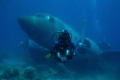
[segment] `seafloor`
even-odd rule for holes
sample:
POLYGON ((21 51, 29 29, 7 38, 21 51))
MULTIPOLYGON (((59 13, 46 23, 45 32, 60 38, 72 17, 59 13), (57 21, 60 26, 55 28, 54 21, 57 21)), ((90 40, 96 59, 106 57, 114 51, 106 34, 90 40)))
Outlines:
POLYGON ((30 66, 10 66, 6 64, 0 64, 1 68, 0 73, 0 80, 119 80, 119 76, 120 74, 115 73, 115 71, 112 71, 112 69, 108 71, 107 71, 104 73, 98 73, 96 72, 82 75, 81 73, 76 73, 75 71, 71 71, 66 68, 63 63, 59 63, 58 65, 58 69, 56 70, 52 68, 49 67, 49 68, 43 71, 41 70, 43 69, 39 69, 43 66, 45 65, 40 65, 35 68, 36 67, 30 66))
MULTIPOLYGON (((0 69, 0 80, 120 80, 120 70, 119 66, 114 66, 119 63, 115 63, 115 61, 113 65, 113 63, 110 63, 106 61, 104 62, 104 66, 100 67, 99 65, 98 69, 91 69, 90 71, 90 66, 84 67, 86 66, 77 69, 80 69, 77 71, 69 69, 63 64, 65 63, 59 63, 57 64, 57 68, 54 68, 50 66, 45 65, 47 64, 34 65, 30 63, 33 61, 27 61, 30 60, 25 57, 25 53, 24 56, 22 53, 22 58, 20 54, 16 56, 15 54, 19 52, 20 51, 14 52, 15 51, 10 52, 9 50, 6 52, 1 52, 0 69), (88 67, 89 69, 87 69, 88 67)), ((82 63, 81 66, 83 65, 82 63)), ((75 66, 74 68, 76 68, 75 66)))

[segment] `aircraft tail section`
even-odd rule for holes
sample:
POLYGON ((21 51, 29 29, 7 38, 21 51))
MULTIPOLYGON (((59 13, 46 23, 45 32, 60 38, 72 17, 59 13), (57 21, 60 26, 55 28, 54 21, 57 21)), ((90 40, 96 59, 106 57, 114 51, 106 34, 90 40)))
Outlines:
POLYGON ((81 37, 77 44, 77 50, 80 54, 84 54, 92 52, 93 53, 97 53, 98 55, 103 52, 99 49, 99 48, 97 44, 95 42, 88 38, 86 38, 86 34, 87 24, 87 22, 85 18, 83 21, 83 26, 82 30, 81 37))

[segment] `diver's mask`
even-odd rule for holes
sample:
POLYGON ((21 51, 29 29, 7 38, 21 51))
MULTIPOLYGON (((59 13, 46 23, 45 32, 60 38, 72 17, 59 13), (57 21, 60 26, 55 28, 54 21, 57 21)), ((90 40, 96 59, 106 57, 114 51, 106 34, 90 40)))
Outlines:
POLYGON ((54 35, 57 33, 59 33, 58 41, 61 43, 65 44, 69 44, 70 43, 72 38, 72 34, 70 33, 66 30, 63 30, 59 31, 53 34, 51 38, 51 42, 54 44, 56 43, 52 41, 54 40, 52 40, 54 35))

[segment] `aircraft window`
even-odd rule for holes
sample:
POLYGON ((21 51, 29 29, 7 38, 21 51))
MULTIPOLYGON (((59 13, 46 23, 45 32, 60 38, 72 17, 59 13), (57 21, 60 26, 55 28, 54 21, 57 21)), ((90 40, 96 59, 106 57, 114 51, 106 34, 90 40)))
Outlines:
POLYGON ((54 18, 49 16, 47 16, 44 18, 48 20, 52 23, 54 23, 54 18))
POLYGON ((50 17, 49 21, 53 23, 54 23, 54 18, 52 17, 50 17))
POLYGON ((51 18, 48 16, 46 16, 45 19, 49 20, 51 18))
POLYGON ((50 21, 52 23, 54 23, 54 18, 50 16, 43 15, 39 14, 35 15, 38 17, 40 17, 50 21))

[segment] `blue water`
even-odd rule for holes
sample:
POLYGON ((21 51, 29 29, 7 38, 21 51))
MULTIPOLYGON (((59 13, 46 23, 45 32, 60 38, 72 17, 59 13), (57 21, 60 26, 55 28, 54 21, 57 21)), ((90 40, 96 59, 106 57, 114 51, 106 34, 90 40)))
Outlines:
POLYGON ((120 50, 120 19, 120 1, 118 0, 0 0, 0 50, 6 50, 6 52, 9 48, 13 48, 20 45, 20 42, 25 40, 27 37, 27 36, 20 27, 18 23, 17 18, 22 15, 36 15, 36 13, 47 13, 57 17, 70 26, 79 33, 81 33, 83 19, 86 19, 87 21, 87 34, 86 36, 97 42, 101 41, 105 41, 104 40, 111 45, 112 50, 120 50))
POLYGON ((98 41, 104 40, 104 37, 106 37, 106 41, 111 44, 112 48, 116 50, 119 50, 120 41, 119 34, 120 36, 119 27, 120 26, 119 21, 120 16, 119 13, 120 13, 119 8, 120 8, 119 4, 120 4, 118 0, 89 0, 91 1, 87 0, 65 0, 46 0, 42 1, 38 0, 32 1, 34 0, 19 0, 21 1, 12 0, 6 1, 8 0, 1 0, 0 3, 0 28, 1 26, 0 33, 1 37, 0 42, 0 47, 18 45, 20 41, 24 39, 25 38, 25 34, 24 33, 20 28, 17 21, 17 17, 23 15, 34 15, 37 13, 48 13, 57 17, 72 27, 78 32, 82 31, 81 30, 82 22, 83 18, 87 20, 87 36, 92 39, 98 41), (97 20, 99 20, 99 25, 97 26, 95 26, 97 20), (93 34, 96 32, 98 34, 93 34), (99 38, 98 36, 99 34, 99 38))

